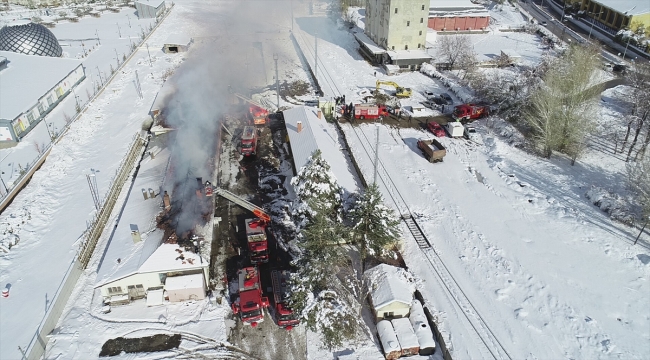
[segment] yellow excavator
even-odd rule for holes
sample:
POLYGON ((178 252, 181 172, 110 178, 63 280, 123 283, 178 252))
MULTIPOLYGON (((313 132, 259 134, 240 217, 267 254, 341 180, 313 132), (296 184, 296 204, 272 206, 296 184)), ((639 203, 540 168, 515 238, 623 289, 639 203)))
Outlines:
POLYGON ((399 98, 408 98, 411 96, 412 92, 410 88, 405 88, 400 86, 396 83, 391 81, 387 81, 377 80, 376 83, 376 90, 378 91, 383 83, 385 85, 393 86, 396 90, 395 96, 399 98))

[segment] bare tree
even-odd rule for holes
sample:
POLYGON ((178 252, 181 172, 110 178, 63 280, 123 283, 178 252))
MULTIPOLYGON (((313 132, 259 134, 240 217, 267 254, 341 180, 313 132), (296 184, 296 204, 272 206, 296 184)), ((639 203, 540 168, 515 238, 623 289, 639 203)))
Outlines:
POLYGON ((459 35, 440 35, 436 42, 436 46, 439 55, 443 58, 450 68, 454 68, 457 63, 461 63, 466 67, 467 65, 472 63, 471 59, 475 59, 473 46, 469 37, 464 35, 459 35))
POLYGON ((553 151, 560 151, 570 156, 573 164, 586 147, 586 136, 593 131, 593 120, 596 109, 596 99, 602 88, 599 84, 594 84, 594 74, 598 64, 598 51, 593 47, 587 47, 576 45, 569 48, 558 62, 544 75, 544 83, 534 94, 531 100, 531 105, 524 117, 529 125, 533 128, 533 138, 540 147, 545 157, 550 157, 553 151))
POLYGON ((627 154, 626 161, 629 161, 634 148, 641 132, 645 127, 646 133, 645 139, 641 148, 635 155, 635 159, 639 154, 644 155, 648 142, 650 142, 650 125, 647 120, 650 113, 650 65, 645 63, 636 63, 627 74, 627 79, 632 89, 630 96, 630 101, 632 108, 630 115, 631 119, 629 123, 624 144, 626 143, 632 126, 634 126, 635 134, 627 154))
POLYGON ((627 177, 628 185, 635 195, 637 200, 642 207, 643 215, 645 217, 650 216, 650 157, 645 157, 638 161, 628 163, 626 167, 627 171, 627 177))

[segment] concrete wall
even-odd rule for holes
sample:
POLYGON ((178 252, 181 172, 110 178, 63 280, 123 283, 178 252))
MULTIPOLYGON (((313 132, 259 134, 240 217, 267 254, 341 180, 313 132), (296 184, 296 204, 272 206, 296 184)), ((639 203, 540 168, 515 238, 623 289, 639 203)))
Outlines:
POLYGON ((375 313, 377 321, 384 319, 384 313, 393 312, 393 317, 397 318, 404 317, 408 316, 410 309, 410 305, 404 304, 400 302, 394 302, 380 308, 375 309, 375 313))
POLYGON ((378 45, 390 50, 412 50, 425 47, 426 41, 426 31, 428 23, 429 1, 423 0, 366 0, 366 20, 365 33, 378 45))

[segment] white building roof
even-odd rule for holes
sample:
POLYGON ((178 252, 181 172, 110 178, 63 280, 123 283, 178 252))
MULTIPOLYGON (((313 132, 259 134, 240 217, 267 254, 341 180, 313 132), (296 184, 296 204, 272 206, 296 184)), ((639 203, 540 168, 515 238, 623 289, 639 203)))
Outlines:
POLYGON ((204 282, 203 273, 201 273, 186 275, 167 277, 165 283, 165 290, 169 291, 172 290, 197 289, 201 289, 204 288, 204 282))
POLYGON ((357 40, 362 43, 375 55, 380 54, 386 53, 386 50, 379 46, 364 33, 362 32, 358 32, 354 34, 354 35, 357 40))
POLYGON ((0 51, 0 55, 8 60, 7 67, 0 71, 0 119, 13 120, 21 114, 36 105, 37 101, 68 75, 81 65, 81 60, 31 55, 27 55, 4 51, 0 51))
POLYGON ((140 0, 134 2, 137 3, 143 4, 147 6, 151 6, 155 8, 157 8, 161 5, 165 3, 165 0, 140 0))
POLYGON ((416 336, 410 322, 408 318, 398 318, 391 321, 392 324, 399 342, 402 349, 406 349, 419 348, 418 338, 416 336))
POLYGON ((148 290, 147 292, 146 305, 149 306, 153 306, 162 305, 164 302, 164 290, 162 289, 159 289, 155 290, 148 290))
POLYGON ((481 7, 481 5, 474 4, 469 0, 430 0, 430 8, 464 8, 481 7))
POLYGON ((468 0, 430 0, 429 17, 446 17, 467 16, 471 16, 475 17, 480 16, 489 16, 489 13, 483 5, 473 3, 468 0))
POLYGON ((296 169, 298 171, 307 164, 312 155, 317 149, 321 150, 322 158, 328 162, 336 178, 339 185, 348 192, 354 192, 358 190, 358 184, 355 178, 349 170, 348 166, 348 162, 341 150, 342 146, 339 142, 339 138, 334 125, 327 123, 323 115, 322 119, 318 119, 317 115, 318 109, 316 108, 304 106, 300 106, 287 110, 283 111, 286 126, 296 169), (297 133, 297 121, 302 121, 302 131, 297 133))
POLYGON ((414 285, 408 281, 409 275, 404 269, 385 264, 381 264, 366 271, 365 276, 369 276, 372 303, 376 310, 395 302, 399 302, 404 304, 409 307, 412 302, 414 289, 414 285))
POLYGON ((390 321, 386 320, 382 320, 377 323, 377 329, 378 335, 383 347, 385 354, 388 354, 392 352, 397 351, 401 352, 401 348, 397 337, 394 330, 393 326, 390 321))
POLYGON ((398 51, 387 51, 388 54, 393 61, 398 60, 402 60, 421 59, 425 62, 433 57, 424 50, 400 50, 398 51))
MULTIPOLYGON (((95 288, 137 273, 163 271, 170 271, 201 268, 201 259, 194 253, 185 251, 176 244, 161 244, 163 239, 163 231, 155 227, 155 218, 162 208, 162 193, 152 199, 145 200, 141 194, 141 189, 152 189, 157 193, 166 187, 162 182, 167 169, 170 153, 168 149, 164 148, 152 159, 148 156, 143 160, 130 197, 113 236, 109 241, 108 247, 98 271, 95 288), (138 226, 142 241, 134 244, 131 235, 131 223, 138 226), (182 254, 185 260, 178 258, 182 254), (181 253, 175 250, 179 249, 181 253)), ((203 258, 203 264, 207 267, 207 261, 203 258)))
POLYGON ((184 34, 171 34, 167 39, 164 44, 167 45, 179 45, 186 46, 190 43, 191 39, 190 37, 184 34))
POLYGON ((436 344, 434 339, 432 330, 430 327, 423 309, 422 305, 418 299, 414 299, 412 303, 409 318, 409 320, 417 338, 421 349, 426 348, 435 348, 436 344))
POLYGON ((650 1, 646 0, 592 0, 592 3, 598 3, 621 13, 626 13, 626 11, 628 15, 638 15, 648 13, 650 13, 650 1))

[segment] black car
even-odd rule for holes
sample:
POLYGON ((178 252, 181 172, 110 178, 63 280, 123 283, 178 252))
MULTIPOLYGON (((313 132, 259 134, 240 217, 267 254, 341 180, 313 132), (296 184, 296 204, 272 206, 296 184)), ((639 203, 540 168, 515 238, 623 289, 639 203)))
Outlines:
POLYGON ((445 105, 449 105, 453 103, 453 101, 450 95, 446 93, 442 93, 440 96, 441 99, 443 99, 445 105))
POLYGON ((617 72, 621 72, 625 71, 626 68, 624 64, 616 64, 612 67, 612 71, 617 72))

